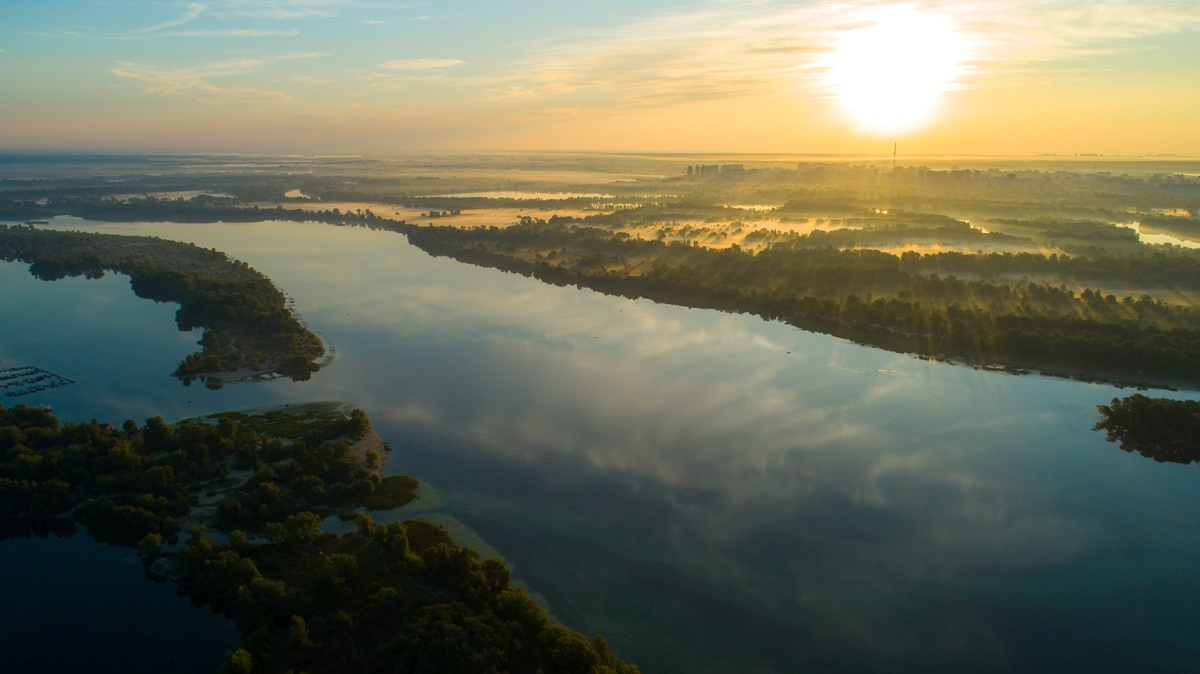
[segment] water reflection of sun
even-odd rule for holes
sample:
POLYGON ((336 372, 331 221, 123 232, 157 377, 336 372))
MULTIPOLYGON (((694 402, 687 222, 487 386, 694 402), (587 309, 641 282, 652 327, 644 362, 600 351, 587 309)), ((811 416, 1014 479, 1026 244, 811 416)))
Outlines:
POLYGON ((833 91, 839 103, 856 126, 869 133, 888 134, 910 131, 930 121, 939 106, 943 94, 952 89, 963 72, 970 50, 969 42, 952 20, 945 16, 923 12, 908 6, 874 7, 866 12, 867 25, 841 32, 837 37, 834 49, 824 61, 826 83, 833 91))

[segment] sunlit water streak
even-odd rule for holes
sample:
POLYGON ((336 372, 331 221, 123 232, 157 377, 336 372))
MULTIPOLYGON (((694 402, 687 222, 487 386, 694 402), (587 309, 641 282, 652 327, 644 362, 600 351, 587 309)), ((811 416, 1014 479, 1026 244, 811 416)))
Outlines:
POLYGON ((1200 248, 1200 242, 1165 234, 1152 234, 1144 232, 1141 224, 1136 222, 1131 224, 1119 223, 1121 226, 1130 228, 1138 231, 1140 240, 1144 243, 1157 245, 1162 244, 1166 244, 1188 248, 1200 248))
POLYGON ((559 200, 583 198, 592 199, 614 199, 615 195, 600 193, 520 191, 504 190, 497 190, 495 191, 469 192, 440 195, 429 195, 432 196, 450 198, 482 198, 505 199, 543 200, 559 200))

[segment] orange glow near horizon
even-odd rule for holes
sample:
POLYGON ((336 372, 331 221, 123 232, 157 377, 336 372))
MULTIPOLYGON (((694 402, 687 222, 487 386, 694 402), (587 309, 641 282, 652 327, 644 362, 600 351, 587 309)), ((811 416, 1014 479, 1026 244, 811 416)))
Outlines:
POLYGON ((749 3, 602 3, 585 11, 564 4, 549 14, 514 5, 429 19, 407 7, 363 0, 312 0, 284 12, 285 2, 142 3, 66 0, 54 3, 15 3, 0 24, 0 148, 117 150, 401 153, 416 150, 536 150, 889 154, 894 141, 908 154, 1200 154, 1200 87, 1194 87, 1200 54, 1200 5, 1172 0, 1038 0, 980 0, 958 3, 936 0, 762 0, 749 3), (424 32, 409 34, 410 21, 420 20, 424 32), (245 11, 218 11, 217 5, 241 5, 245 11))

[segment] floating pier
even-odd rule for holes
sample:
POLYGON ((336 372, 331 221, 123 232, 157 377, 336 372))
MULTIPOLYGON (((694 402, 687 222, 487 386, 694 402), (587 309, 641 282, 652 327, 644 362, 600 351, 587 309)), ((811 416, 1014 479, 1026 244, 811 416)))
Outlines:
POLYGON ((72 384, 75 381, 34 366, 23 366, 0 369, 0 388, 6 397, 19 397, 72 384))

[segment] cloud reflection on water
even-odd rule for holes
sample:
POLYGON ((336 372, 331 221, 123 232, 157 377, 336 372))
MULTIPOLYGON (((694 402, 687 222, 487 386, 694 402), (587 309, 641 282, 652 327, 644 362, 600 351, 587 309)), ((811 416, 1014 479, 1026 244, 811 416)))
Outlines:
POLYGON ((276 382, 222 394, 223 398, 342 399, 362 404, 395 447, 394 466, 431 482, 445 498, 445 510, 481 533, 515 562, 518 575, 549 597, 556 614, 578 629, 604 632, 623 654, 654 669, 773 671, 800 663, 843 670, 1014 670, 1038 647, 1021 624, 1042 626, 1058 639, 1084 638, 1050 620, 1074 626, 1086 610, 1115 625, 1117 607, 1078 588, 1111 580, 1110 560, 1131 559, 1130 532, 1153 484, 1180 495, 1153 467, 1124 463, 1120 452, 1097 453, 1084 410, 1114 395, 1108 388, 972 371, 878 351, 749 317, 614 298, 428 257, 391 233, 283 223, 258 226, 161 226, 157 228, 249 261, 294 297, 299 313, 338 349, 335 361, 303 385, 276 382), (1105 505, 1115 484, 1128 491, 1122 512, 1105 505), (1079 584, 1063 587, 1055 574, 1070 574, 1079 584))

